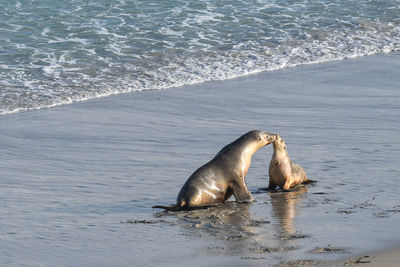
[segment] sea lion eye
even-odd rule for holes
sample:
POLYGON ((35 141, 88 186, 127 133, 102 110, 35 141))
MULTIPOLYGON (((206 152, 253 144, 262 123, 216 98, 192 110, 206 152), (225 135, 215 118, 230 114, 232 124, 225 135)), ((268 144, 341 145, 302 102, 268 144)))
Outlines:
POLYGON ((285 140, 281 139, 281 143, 284 143, 284 141, 285 140))
POLYGON ((258 141, 261 141, 263 139, 260 137, 259 136, 258 141))

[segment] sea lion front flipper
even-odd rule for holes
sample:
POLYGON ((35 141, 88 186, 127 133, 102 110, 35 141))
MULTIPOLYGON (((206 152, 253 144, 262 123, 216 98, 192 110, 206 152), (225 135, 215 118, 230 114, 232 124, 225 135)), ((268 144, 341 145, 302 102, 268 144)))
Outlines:
POLYGON ((282 190, 287 192, 291 190, 289 190, 291 187, 291 178, 289 177, 287 178, 286 178, 285 182, 282 188, 281 188, 282 190))
POLYGON ((254 199, 251 194, 247 189, 245 186, 233 185, 233 194, 237 202, 254 202, 254 199))

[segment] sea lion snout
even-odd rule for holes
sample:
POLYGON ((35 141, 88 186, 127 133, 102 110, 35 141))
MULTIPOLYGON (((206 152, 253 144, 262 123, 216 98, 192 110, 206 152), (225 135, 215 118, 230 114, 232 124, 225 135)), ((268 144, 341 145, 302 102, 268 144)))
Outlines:
POLYGON ((262 147, 263 146, 267 145, 275 141, 275 135, 266 131, 262 130, 255 130, 248 133, 248 134, 252 133, 251 134, 250 136, 249 134, 250 140, 258 140, 256 141, 262 143, 262 147))
POLYGON ((283 143, 284 141, 282 137, 278 134, 275 134, 275 137, 273 142, 275 143, 273 144, 283 143))
POLYGON ((269 133, 267 131, 266 135, 266 139, 270 142, 274 142, 276 139, 278 135, 277 134, 269 133))

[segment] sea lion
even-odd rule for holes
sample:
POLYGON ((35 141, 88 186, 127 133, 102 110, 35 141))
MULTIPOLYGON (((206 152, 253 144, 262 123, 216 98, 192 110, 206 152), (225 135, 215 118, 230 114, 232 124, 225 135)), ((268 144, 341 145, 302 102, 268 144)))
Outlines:
POLYGON ((309 180, 305 172, 301 166, 291 161, 287 152, 285 143, 283 139, 276 133, 273 143, 274 152, 269 166, 269 183, 268 190, 272 190, 279 186, 282 190, 287 191, 291 188, 303 183, 310 183, 316 181, 309 180))
POLYGON ((243 135, 236 140, 222 148, 222 150, 210 161, 196 170, 188 179, 181 189, 177 197, 176 204, 171 206, 153 206, 153 208, 162 208, 168 210, 175 210, 199 208, 221 203, 230 198, 233 193, 237 202, 252 202, 254 200, 245 183, 245 177, 250 166, 252 155, 260 148, 273 142, 275 136, 265 131, 253 130, 243 135))

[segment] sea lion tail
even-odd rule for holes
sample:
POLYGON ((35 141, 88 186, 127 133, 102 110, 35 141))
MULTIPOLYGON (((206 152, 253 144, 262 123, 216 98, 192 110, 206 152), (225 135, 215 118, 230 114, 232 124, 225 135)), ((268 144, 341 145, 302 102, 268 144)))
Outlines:
POLYGON ((180 208, 177 202, 176 204, 170 206, 156 205, 151 207, 154 208, 159 208, 164 209, 168 211, 178 211, 180 208))

